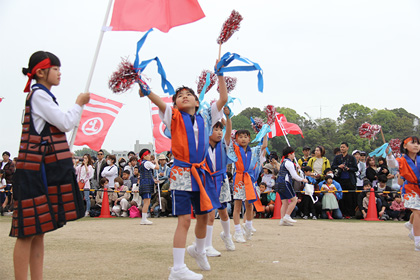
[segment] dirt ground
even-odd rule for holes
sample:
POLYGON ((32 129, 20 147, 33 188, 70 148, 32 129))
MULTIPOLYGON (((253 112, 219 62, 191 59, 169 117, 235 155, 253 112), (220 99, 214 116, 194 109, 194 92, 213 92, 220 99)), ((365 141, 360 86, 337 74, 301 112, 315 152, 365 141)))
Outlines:
MULTIPOLYGON (((299 220, 294 227, 279 227, 279 220, 255 219, 254 226, 257 230, 251 241, 243 244, 236 243, 236 251, 227 252, 220 237, 221 227, 219 220, 215 220, 213 246, 223 253, 221 257, 209 258, 211 271, 200 271, 192 258, 186 253, 185 261, 189 268, 204 275, 204 279, 368 279, 420 279, 419 252, 415 252, 413 242, 409 240, 403 222, 382 222, 310 220, 299 220)), ((120 218, 105 219, 93 218, 85 218, 68 224, 63 228, 45 235, 44 279, 167 279, 172 261, 172 240, 177 218, 154 218, 152 226, 140 226, 140 219, 120 218)), ((10 228, 11 217, 0 217, 1 252, 0 257, 0 279, 13 279, 13 250, 15 239, 8 236, 10 228)), ((191 244, 194 239, 193 229, 196 223, 193 219, 187 243, 191 244)))

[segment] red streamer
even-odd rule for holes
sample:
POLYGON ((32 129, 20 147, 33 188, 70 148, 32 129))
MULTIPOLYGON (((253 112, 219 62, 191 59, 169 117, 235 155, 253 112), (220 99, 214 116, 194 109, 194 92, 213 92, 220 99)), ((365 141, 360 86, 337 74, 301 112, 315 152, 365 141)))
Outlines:
POLYGON ((241 22, 243 18, 237 11, 233 10, 230 15, 228 19, 224 22, 221 32, 217 40, 217 44, 222 44, 226 42, 233 34, 235 32, 240 29, 240 22, 241 22))

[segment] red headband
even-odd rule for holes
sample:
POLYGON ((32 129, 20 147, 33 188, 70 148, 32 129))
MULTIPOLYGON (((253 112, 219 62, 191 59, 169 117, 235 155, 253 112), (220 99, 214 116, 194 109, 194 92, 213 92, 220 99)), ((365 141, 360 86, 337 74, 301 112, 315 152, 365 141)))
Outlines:
POLYGON ((150 154, 150 152, 148 151, 146 151, 142 154, 141 159, 142 159, 146 156, 150 154))
POLYGON ((24 92, 30 92, 30 90, 31 82, 35 74, 38 69, 47 69, 52 67, 51 63, 50 58, 47 58, 43 60, 36 65, 35 66, 30 73, 27 73, 28 79, 28 81, 25 87, 24 92))
POLYGON ((405 140, 404 141, 404 145, 405 145, 410 142, 413 142, 414 141, 412 137, 410 137, 405 140))

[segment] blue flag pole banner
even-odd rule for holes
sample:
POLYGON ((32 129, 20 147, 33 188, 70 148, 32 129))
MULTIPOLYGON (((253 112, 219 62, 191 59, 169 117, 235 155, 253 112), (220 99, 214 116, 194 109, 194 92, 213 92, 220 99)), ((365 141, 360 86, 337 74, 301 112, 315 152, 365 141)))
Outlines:
POLYGON ((215 70, 216 74, 221 74, 229 72, 239 72, 254 71, 258 71, 257 78, 258 76, 258 90, 263 93, 263 72, 261 68, 258 63, 253 62, 246 58, 240 56, 239 54, 227 52, 220 60, 218 64, 216 65, 215 70), (232 66, 228 67, 229 64, 236 60, 244 63, 247 65, 236 66, 232 66))
POLYGON ((166 73, 158 57, 152 58, 154 59, 145 60, 140 63, 139 53, 149 34, 149 33, 153 31, 153 27, 137 42, 136 57, 133 66, 137 73, 141 74, 149 64, 150 62, 155 61, 156 61, 158 69, 158 73, 160 74, 161 78, 161 86, 163 90, 165 93, 169 93, 169 95, 174 95, 175 93, 174 89, 170 82, 168 81, 166 77, 166 73))
POLYGON ((250 143, 260 142, 263 138, 264 136, 270 132, 271 132, 271 130, 270 126, 267 125, 269 124, 264 124, 257 135, 256 134, 256 138, 250 143))
MULTIPOLYGON (((371 157, 375 156, 376 157, 386 157, 386 150, 390 144, 386 143, 384 144, 373 151, 369 153, 370 158, 371 157)), ((391 148, 388 152, 389 155, 391 152, 391 148)))

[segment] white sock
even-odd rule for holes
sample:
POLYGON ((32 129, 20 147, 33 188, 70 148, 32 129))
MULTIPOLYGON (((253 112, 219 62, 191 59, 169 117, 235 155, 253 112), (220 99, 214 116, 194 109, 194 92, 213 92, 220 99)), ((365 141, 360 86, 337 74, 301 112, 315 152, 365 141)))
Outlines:
POLYGON ((142 220, 142 221, 146 221, 147 219, 147 211, 146 213, 142 213, 142 218, 141 216, 142 220))
POLYGON ((284 218, 290 218, 291 219, 290 215, 289 214, 285 214, 284 218))
POLYGON ((211 247, 212 245, 213 226, 211 225, 207 225, 207 228, 205 242, 205 247, 211 247))
POLYGON ((236 225, 236 223, 234 227, 235 227, 235 232, 238 233, 242 233, 241 225, 240 224, 236 225))
POLYGON ((182 268, 185 264, 184 263, 185 252, 185 248, 173 248, 173 259, 174 263, 173 268, 174 270, 178 270, 182 268))
POLYGON ((206 238, 201 238, 203 239, 196 238, 196 252, 201 253, 203 253, 205 248, 205 244, 206 238))
POLYGON ((246 221, 245 225, 248 229, 252 229, 252 221, 246 221))
POLYGON ((420 242, 420 236, 414 236, 415 245, 416 244, 420 242))
POLYGON ((221 220, 221 224, 223 229, 224 235, 226 237, 230 236, 230 221, 229 217, 227 221, 225 221, 221 220))

